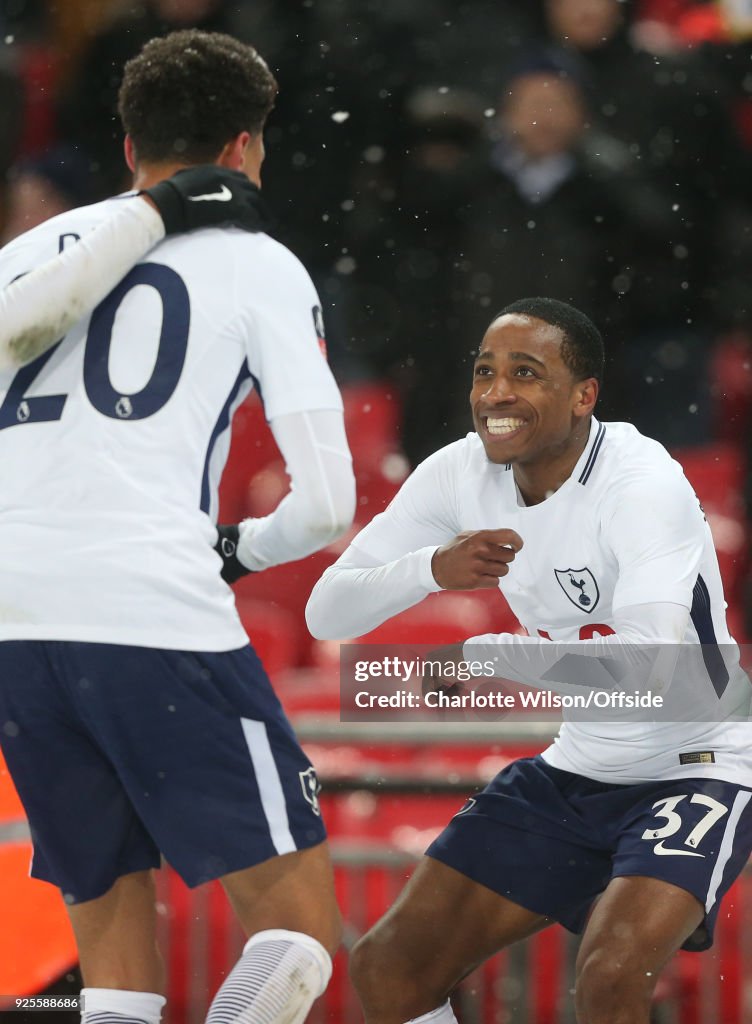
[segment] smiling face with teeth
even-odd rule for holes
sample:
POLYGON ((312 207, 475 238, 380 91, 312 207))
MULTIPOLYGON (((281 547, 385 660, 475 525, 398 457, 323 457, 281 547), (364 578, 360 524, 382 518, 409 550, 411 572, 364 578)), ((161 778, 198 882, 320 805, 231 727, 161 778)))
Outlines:
POLYGON ((490 461, 497 464, 512 463, 518 485, 528 504, 542 501, 568 478, 587 442, 591 416, 598 394, 598 383, 594 378, 578 379, 561 354, 565 337, 561 329, 531 315, 508 313, 494 320, 485 335, 474 368, 470 399, 474 424, 490 461))

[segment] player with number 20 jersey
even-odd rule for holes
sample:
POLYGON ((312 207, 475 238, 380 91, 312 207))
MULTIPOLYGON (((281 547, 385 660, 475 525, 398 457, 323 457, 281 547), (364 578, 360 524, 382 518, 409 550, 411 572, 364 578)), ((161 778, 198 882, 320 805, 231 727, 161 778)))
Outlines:
MULTIPOLYGON (((228 451, 232 413, 260 380, 266 418, 317 410, 342 410, 341 398, 317 338, 318 297, 300 261, 267 234, 218 228, 166 239, 114 289, 91 315, 78 323, 58 346, 15 374, 0 374, 0 462, 3 467, 3 497, 0 507, 0 640, 43 638, 215 651, 235 649, 247 643, 230 591, 220 578, 214 545, 218 484, 228 451)), ((90 232, 129 199, 115 199, 57 216, 5 247, 0 258, 2 287, 90 232)))

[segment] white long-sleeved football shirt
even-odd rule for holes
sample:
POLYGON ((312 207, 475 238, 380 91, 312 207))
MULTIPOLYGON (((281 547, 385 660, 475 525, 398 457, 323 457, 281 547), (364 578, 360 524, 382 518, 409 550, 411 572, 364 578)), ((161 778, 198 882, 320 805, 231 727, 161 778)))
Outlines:
MULTIPOLYGON (((84 297, 70 294, 72 276, 99 254, 102 280, 117 280, 123 263, 106 249, 106 229, 85 253, 86 260, 48 263, 55 315, 68 299, 81 314, 59 344, 20 370, 0 372, 0 565, 0 639, 67 639, 189 649, 228 650, 247 643, 214 551, 217 488, 229 447, 232 413, 255 386, 291 470, 293 491, 278 514, 247 528, 246 557, 258 567, 301 556, 325 543, 352 518, 354 486, 341 419, 341 399, 319 344, 320 307, 315 289, 300 262, 266 234, 217 227, 164 240, 87 314, 102 281, 92 282, 84 297), (315 515, 306 520, 305 488, 316 487, 315 515)), ((120 197, 50 219, 0 251, 0 287, 53 259, 117 217, 124 231, 132 231, 130 253, 156 236, 142 215, 123 215, 124 204, 141 202, 120 197)), ((9 315, 29 299, 7 294, 9 315)))
POLYGON ((556 740, 542 755, 553 766, 604 781, 629 783, 705 774, 752 786, 752 729, 747 721, 750 693, 749 679, 739 666, 739 651, 726 626, 722 586, 710 530, 697 499, 681 469, 661 445, 624 423, 600 423, 593 417, 588 443, 569 479, 544 502, 527 507, 520 497, 511 467, 489 463, 479 437, 473 433, 434 454, 417 468, 388 508, 365 528, 313 589, 306 613, 310 630, 320 637, 358 636, 439 588, 430 569, 434 551, 464 530, 512 528, 525 543, 498 584, 528 635, 493 634, 468 638, 464 652, 473 661, 495 657, 500 677, 551 689, 569 685, 578 673, 578 656, 600 667, 616 658, 622 665, 652 650, 656 674, 647 679, 677 710, 676 720, 647 721, 648 714, 567 716, 556 740))

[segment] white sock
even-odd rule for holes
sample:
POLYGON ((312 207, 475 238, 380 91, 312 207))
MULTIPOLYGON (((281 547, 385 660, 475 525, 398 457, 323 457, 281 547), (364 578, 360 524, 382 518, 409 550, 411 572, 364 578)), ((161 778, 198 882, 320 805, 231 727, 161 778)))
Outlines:
POLYGON ((457 1020, 453 1012, 449 1000, 438 1008, 417 1018, 412 1019, 405 1024, 458 1024, 457 1020))
POLYGON ((115 989, 85 988, 81 990, 82 1003, 81 1024, 160 1024, 162 1008, 166 1001, 164 996, 154 993, 115 989))
POLYGON ((310 935, 281 929, 261 931, 249 939, 238 962, 221 986, 211 1005, 205 1024, 302 1024, 314 1000, 323 993, 331 977, 332 965, 329 955, 322 945, 310 935))

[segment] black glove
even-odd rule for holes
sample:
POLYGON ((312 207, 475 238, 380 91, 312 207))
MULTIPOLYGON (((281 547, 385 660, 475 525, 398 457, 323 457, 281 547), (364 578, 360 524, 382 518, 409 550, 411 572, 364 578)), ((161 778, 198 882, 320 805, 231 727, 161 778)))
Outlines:
POLYGON ((221 577, 230 585, 242 577, 252 572, 240 562, 236 553, 239 540, 239 527, 235 525, 217 525, 218 540, 214 548, 222 559, 221 577))
POLYGON ((213 226, 232 224, 252 232, 265 231, 273 226, 272 219, 263 202, 259 190, 243 173, 226 169, 212 164, 185 169, 141 192, 152 199, 163 221, 167 235, 213 226))

